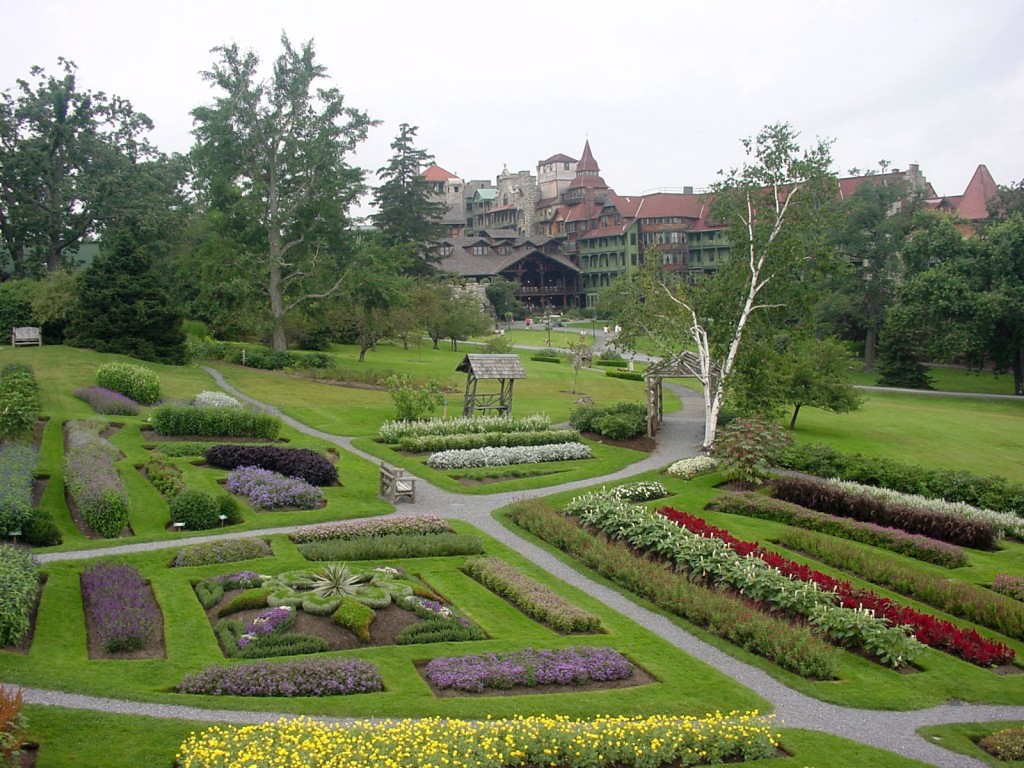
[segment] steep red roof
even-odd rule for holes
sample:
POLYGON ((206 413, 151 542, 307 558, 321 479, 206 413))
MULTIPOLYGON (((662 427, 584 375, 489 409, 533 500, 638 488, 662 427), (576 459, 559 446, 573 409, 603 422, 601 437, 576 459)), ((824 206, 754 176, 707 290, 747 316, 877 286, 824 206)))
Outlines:
POLYGON ((576 169, 577 173, 584 172, 592 172, 599 173, 600 169, 591 151, 589 140, 586 140, 582 156, 577 165, 576 169))
POLYGON ((442 182, 451 179, 457 179, 457 176, 435 164, 431 164, 420 173, 427 182, 442 182))
POLYGON ((704 199, 704 195, 669 193, 655 193, 643 196, 640 206, 634 215, 639 218, 655 218, 678 217, 693 219, 700 219, 704 199))
POLYGON ((988 218, 987 202, 998 194, 997 185, 986 166, 983 164, 978 166, 957 207, 957 212, 962 218, 970 220, 978 220, 988 218))
POLYGON ((592 187, 597 188, 607 188, 607 184, 600 176, 592 175, 578 175, 570 182, 569 189, 592 187))

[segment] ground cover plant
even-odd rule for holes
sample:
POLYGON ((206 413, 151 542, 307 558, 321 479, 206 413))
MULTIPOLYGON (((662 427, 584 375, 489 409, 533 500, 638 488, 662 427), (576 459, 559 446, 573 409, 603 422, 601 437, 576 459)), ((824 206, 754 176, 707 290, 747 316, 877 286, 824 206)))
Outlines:
POLYGON ((66 488, 84 522, 91 530, 104 537, 111 538, 118 536, 128 524, 129 510, 129 499, 116 465, 119 453, 100 433, 106 427, 106 423, 88 422, 69 422, 65 425, 67 447, 64 460, 64 474, 66 488))
POLYGON ((129 565, 101 563, 84 570, 81 577, 83 603, 91 625, 98 635, 98 639, 109 653, 136 650, 145 646, 156 627, 159 619, 159 610, 152 599, 150 588, 137 569, 129 565))
POLYGON ((230 470, 245 466, 257 467, 291 477, 299 478, 310 484, 317 486, 331 486, 338 482, 337 468, 324 456, 308 449, 294 448, 284 448, 276 446, 256 446, 233 444, 219 444, 211 447, 204 452, 206 462, 215 467, 230 470))
POLYGON ((226 407, 231 407, 238 408, 242 407, 242 403, 237 399, 232 396, 222 392, 216 391, 203 391, 196 395, 192 401, 192 405, 197 406, 226 407))
POLYGON ((21 640, 30 628, 30 616, 39 588, 39 568, 29 553, 6 544, 0 544, 0 595, 4 596, 0 604, 0 646, 14 645, 21 640))
POLYGON ((147 405, 152 405, 158 402, 161 396, 161 388, 159 376, 153 369, 136 364, 124 362, 111 362, 102 364, 96 371, 95 379, 98 386, 117 392, 140 404, 147 405))
POLYGON ((242 539, 230 539, 206 542, 185 547, 178 551, 171 562, 171 567, 189 567, 241 561, 273 556, 273 552, 268 542, 261 538, 244 538, 242 539))
POLYGON ((430 557, 444 557, 481 554, 485 548, 480 538, 474 535, 458 533, 438 533, 433 535, 425 536, 418 534, 398 534, 351 540, 332 540, 307 542, 299 545, 298 550, 306 559, 314 561, 375 560, 386 559, 430 557))
POLYGON ((448 521, 436 515, 429 514, 375 519, 354 520, 300 527, 289 535, 290 540, 298 544, 317 541, 358 539, 405 534, 423 535, 455 533, 448 521))
POLYGON ((530 717, 469 722, 452 719, 439 720, 366 722, 343 726, 305 720, 280 721, 247 728, 216 726, 189 737, 181 746, 178 757, 180 768, 228 768, 243 753, 250 759, 275 759, 280 756, 287 765, 306 768, 331 762, 354 765, 384 765, 401 768, 446 764, 454 768, 506 768, 513 765, 547 765, 555 754, 563 768, 642 768, 659 765, 697 765, 721 762, 753 761, 775 756, 779 737, 770 720, 754 712, 733 712, 700 718, 656 717, 605 717, 584 721, 567 718, 530 717), (281 754, 282 744, 294 745, 281 754))
POLYGON ((139 415, 140 407, 138 403, 125 395, 108 388, 97 386, 81 387, 75 390, 75 396, 89 404, 96 413, 107 415, 139 415))
POLYGON ((519 686, 530 687, 541 685, 581 685, 594 681, 603 682, 627 679, 633 675, 633 666, 625 657, 608 647, 579 646, 554 650, 541 650, 530 648, 503 654, 487 654, 435 658, 425 665, 424 674, 431 684, 441 690, 451 689, 478 693, 488 689, 505 689, 519 686))
POLYGON ((294 508, 299 509, 312 509, 320 506, 324 500, 323 490, 297 477, 287 477, 280 473, 253 466, 241 466, 228 473, 227 481, 225 487, 231 492, 244 496, 253 505, 262 509, 294 508))
POLYGON ((176 689, 181 693, 254 697, 336 696, 379 691, 383 688, 379 670, 374 664, 358 659, 313 659, 275 663, 263 662, 213 666, 185 677, 176 689))
POLYGON ((871 545, 948 568, 957 568, 967 565, 968 555, 961 547, 917 534, 910 534, 903 530, 818 512, 793 504, 759 494, 747 492, 738 492, 719 495, 706 506, 707 510, 774 521, 871 545))
POLYGON ((464 566, 464 571, 491 591, 509 601, 527 615, 561 632, 596 632, 601 630, 600 617, 582 610, 545 586, 535 581, 504 561, 491 557, 480 557, 467 560, 464 566))

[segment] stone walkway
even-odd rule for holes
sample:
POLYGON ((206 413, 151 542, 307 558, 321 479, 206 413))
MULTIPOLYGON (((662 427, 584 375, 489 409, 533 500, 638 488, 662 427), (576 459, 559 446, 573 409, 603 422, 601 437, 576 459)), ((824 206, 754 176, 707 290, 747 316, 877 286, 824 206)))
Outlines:
MULTIPOLYGON (((691 635, 665 617, 637 605, 619 593, 587 578, 543 549, 523 539, 494 520, 490 512, 528 495, 520 491, 486 496, 459 495, 447 492, 419 479, 416 505, 402 505, 395 514, 433 514, 470 523, 548 571, 551 575, 581 589, 656 634, 684 652, 711 665, 769 701, 781 727, 821 731, 891 751, 942 768, 984 768, 985 764, 972 758, 952 753, 918 736, 914 730, 926 725, 1003 720, 1024 720, 1024 706, 985 706, 956 703, 910 712, 899 712, 852 709, 824 703, 788 688, 762 670, 738 660, 691 635)), ((668 414, 658 436, 658 447, 649 456, 616 473, 531 492, 535 496, 623 479, 695 454, 703 436, 703 398, 688 388, 667 384, 683 401, 683 411, 668 414)), ((211 722, 260 723, 288 715, 153 704, 35 689, 25 689, 25 702, 30 703, 211 722)), ((38 555, 40 562, 76 559, 154 550, 214 539, 254 535, 249 531, 160 542, 126 545, 96 550, 38 555)), ((329 442, 374 462, 379 460, 353 447, 351 439, 328 434, 307 426, 243 394, 226 382, 217 370, 205 368, 220 387, 232 394, 277 415, 297 431, 329 442)), ((296 527, 261 529, 260 534, 288 533, 296 527)))

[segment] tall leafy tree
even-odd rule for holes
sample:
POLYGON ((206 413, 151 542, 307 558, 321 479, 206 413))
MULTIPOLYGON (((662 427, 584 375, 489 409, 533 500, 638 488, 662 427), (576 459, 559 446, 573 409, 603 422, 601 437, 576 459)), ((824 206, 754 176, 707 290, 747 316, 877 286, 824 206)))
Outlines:
POLYGON ((218 225, 247 251, 261 256, 260 265, 252 274, 266 293, 273 348, 286 350, 285 318, 308 301, 332 295, 341 287, 350 206, 365 191, 364 170, 350 164, 347 159, 375 123, 366 113, 346 106, 340 90, 317 85, 328 76, 325 67, 317 62, 312 40, 296 48, 282 35, 283 51, 274 62, 271 78, 262 81, 258 75, 259 58, 254 51, 241 52, 235 44, 213 48, 219 59, 203 76, 219 93, 213 104, 193 109, 195 144, 192 155, 207 204, 219 214, 218 225))
POLYGON ((65 253, 86 238, 133 218, 137 237, 139 222, 167 207, 165 200, 155 204, 151 195, 157 189, 177 189, 177 180, 168 161, 145 138, 153 124, 146 115, 136 112, 129 101, 114 95, 82 90, 77 85, 77 67, 73 62, 60 58, 58 75, 47 74, 40 66, 31 68, 32 81, 18 80, 17 89, 0 92, 0 238, 12 264, 14 275, 32 274, 44 267, 52 272, 66 263, 65 253))
POLYGON ((339 297, 339 324, 347 329, 359 347, 359 361, 364 362, 366 352, 393 332, 400 309, 408 304, 411 285, 410 279, 403 274, 406 258, 400 251, 385 246, 378 241, 371 241, 363 245, 347 266, 343 276, 343 293, 339 297))
POLYGON ((756 137, 743 141, 749 161, 741 168, 733 170, 715 190, 717 216, 728 223, 732 254, 728 269, 695 287, 652 266, 640 271, 634 278, 616 280, 611 289, 619 295, 609 304, 602 299, 602 307, 614 310, 624 329, 619 341, 629 347, 638 336, 651 339, 661 355, 681 358, 689 345, 696 350, 695 372, 704 389, 705 411, 704 448, 713 446, 722 405, 751 318, 784 306, 791 297, 804 298, 797 289, 826 251, 823 239, 827 202, 834 194, 829 141, 820 141, 808 149, 800 148, 797 134, 788 123, 766 126, 756 137))
POLYGON ((417 127, 402 122, 398 134, 390 145, 394 152, 387 165, 376 172, 383 182, 374 192, 374 201, 379 208, 372 218, 387 246, 401 246, 409 249, 410 254, 422 254, 425 246, 443 236, 444 230, 441 220, 447 211, 447 204, 435 196, 432 186, 422 175, 422 169, 434 160, 433 155, 414 145, 417 127))

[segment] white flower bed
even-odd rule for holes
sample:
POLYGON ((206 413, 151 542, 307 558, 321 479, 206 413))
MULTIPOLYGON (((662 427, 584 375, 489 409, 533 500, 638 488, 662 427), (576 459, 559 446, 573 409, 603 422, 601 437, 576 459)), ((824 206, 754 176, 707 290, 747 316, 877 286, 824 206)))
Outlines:
POLYGON ((664 485, 656 481, 637 481, 637 482, 616 486, 608 491, 609 496, 617 499, 635 502, 642 502, 662 498, 669 494, 664 485))
POLYGON ((592 454, 589 447, 579 443, 561 443, 552 445, 505 447, 491 447, 475 449, 442 451, 431 455, 425 463, 432 468, 445 470, 492 466, 496 466, 582 459, 590 459, 592 454))
POLYGON ((205 391, 197 394, 193 401, 193 405, 197 406, 220 407, 227 407, 242 408, 241 402, 235 398, 222 392, 210 391, 205 391))
POLYGON ((464 417, 449 419, 432 419, 420 421, 388 421, 381 426, 378 437, 385 443, 394 443, 406 437, 429 435, 447 435, 489 432, 530 431, 542 431, 550 428, 551 421, 549 416, 542 414, 513 418, 502 416, 483 417, 477 418, 464 417))
POLYGON ((669 466, 666 471, 670 475, 688 480, 700 475, 713 471, 719 463, 717 459, 707 456, 699 456, 680 460, 669 466))
POLYGON ((987 522, 995 527, 999 537, 1011 536, 1018 539, 1024 539, 1024 519, 1012 513, 1001 512, 980 508, 961 502, 950 502, 940 499, 933 499, 917 495, 903 493, 885 488, 864 485, 849 481, 830 479, 828 483, 840 488, 849 493, 878 498, 906 505, 911 507, 962 520, 978 520, 987 522))

